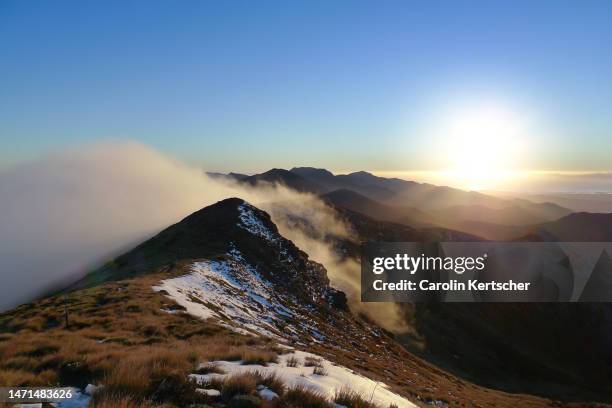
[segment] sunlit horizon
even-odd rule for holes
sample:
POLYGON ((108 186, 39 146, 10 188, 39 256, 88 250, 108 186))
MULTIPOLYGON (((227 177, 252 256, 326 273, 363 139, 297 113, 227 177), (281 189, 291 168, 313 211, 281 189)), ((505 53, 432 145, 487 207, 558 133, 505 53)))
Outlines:
MULTIPOLYGON (((612 171, 605 170, 599 171, 560 171, 526 170, 504 171, 492 174, 484 174, 478 179, 451 171, 440 170, 406 171, 380 171, 374 170, 370 173, 383 177, 398 178, 418 182, 469 190, 485 192, 496 192, 552 193, 556 192, 569 193, 612 193, 612 171)), ((348 172, 339 172, 340 175, 348 172)))

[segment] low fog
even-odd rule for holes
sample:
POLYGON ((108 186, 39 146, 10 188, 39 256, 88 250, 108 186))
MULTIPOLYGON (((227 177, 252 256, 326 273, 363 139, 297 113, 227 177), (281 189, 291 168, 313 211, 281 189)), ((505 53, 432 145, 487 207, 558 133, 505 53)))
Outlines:
POLYGON ((327 244, 315 237, 327 234, 350 238, 349 228, 337 219, 334 211, 312 195, 300 194, 279 186, 249 188, 207 177, 202 170, 183 164, 139 143, 131 142, 107 142, 44 157, 0 172, 0 219, 1 259, 0 311, 31 300, 53 288, 58 288, 81 277, 93 268, 201 208, 228 197, 240 197, 269 212, 284 236, 292 240, 315 260, 325 265, 333 285, 346 292, 353 307, 376 319, 388 329, 401 329, 394 304, 363 304, 359 303, 359 265, 353 260, 341 261, 327 244), (316 231, 314 238, 287 224, 288 214, 307 219, 316 231))

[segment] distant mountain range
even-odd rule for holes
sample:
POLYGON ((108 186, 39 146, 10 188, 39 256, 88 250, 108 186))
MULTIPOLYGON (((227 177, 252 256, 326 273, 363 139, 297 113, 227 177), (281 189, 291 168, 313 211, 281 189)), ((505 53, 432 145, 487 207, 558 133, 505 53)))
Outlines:
POLYGON ((571 210, 550 202, 534 202, 519 198, 503 198, 477 192, 393 178, 380 177, 364 171, 347 174, 335 175, 328 170, 309 167, 296 167, 289 170, 273 169, 263 173, 250 176, 236 173, 223 174, 215 173, 210 176, 227 178, 251 185, 262 183, 278 183, 300 192, 315 194, 334 207, 356 212, 377 220, 396 223, 416 228, 439 228, 467 233, 489 240, 523 240, 529 237, 536 240, 599 241, 608 240, 610 236, 612 215, 584 213, 573 214, 571 210))
POLYGON ((342 188, 328 193, 322 194, 321 197, 324 201, 337 207, 345 208, 353 211, 361 213, 370 217, 384 221, 389 221, 411 226, 415 227, 432 226, 440 224, 436 218, 417 208, 411 207, 392 206, 380 203, 352 190, 342 188))

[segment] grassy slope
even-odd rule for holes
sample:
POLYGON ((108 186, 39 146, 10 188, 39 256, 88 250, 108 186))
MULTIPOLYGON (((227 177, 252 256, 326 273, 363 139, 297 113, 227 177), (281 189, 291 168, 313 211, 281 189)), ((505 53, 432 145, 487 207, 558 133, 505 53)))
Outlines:
MULTIPOLYGON (((105 391, 96 397, 96 406, 107 407, 129 406, 134 401, 179 406, 198 401, 199 396, 193 393, 193 386, 186 381, 186 375, 194 371, 198 362, 220 359, 272 359, 278 351, 273 341, 264 338, 239 335, 210 322, 204 322, 182 313, 168 313, 160 309, 177 309, 177 305, 150 288, 161 279, 181 273, 179 268, 163 275, 155 274, 106 284, 72 293, 68 296, 69 328, 64 328, 64 296, 57 296, 23 306, 0 316, 0 385, 66 385, 83 386, 88 383, 106 384, 105 391)), ((323 344, 296 345, 305 350, 316 353, 374 379, 386 382, 395 391, 425 405, 427 401, 443 401, 451 406, 514 407, 530 407, 553 406, 553 401, 530 396, 508 394, 479 387, 449 374, 407 352, 389 337, 372 335, 368 323, 345 316, 331 323, 322 318, 317 323, 325 335, 332 340, 323 344)))

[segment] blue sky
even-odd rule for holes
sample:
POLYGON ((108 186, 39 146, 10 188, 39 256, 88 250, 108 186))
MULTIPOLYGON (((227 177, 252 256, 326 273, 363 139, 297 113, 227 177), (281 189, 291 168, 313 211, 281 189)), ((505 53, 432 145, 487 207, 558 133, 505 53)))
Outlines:
POLYGON ((340 170, 435 170, 438 163, 430 134, 446 113, 471 101, 496 100, 529 117, 529 158, 522 165, 526 169, 579 171, 584 170, 612 170, 612 7, 611 1, 427 1, 421 2, 269 1, 153 1, 89 2, 0 0, 0 165, 9 165, 54 151, 102 139, 134 139, 211 170, 255 171, 275 167, 314 165, 340 170))

